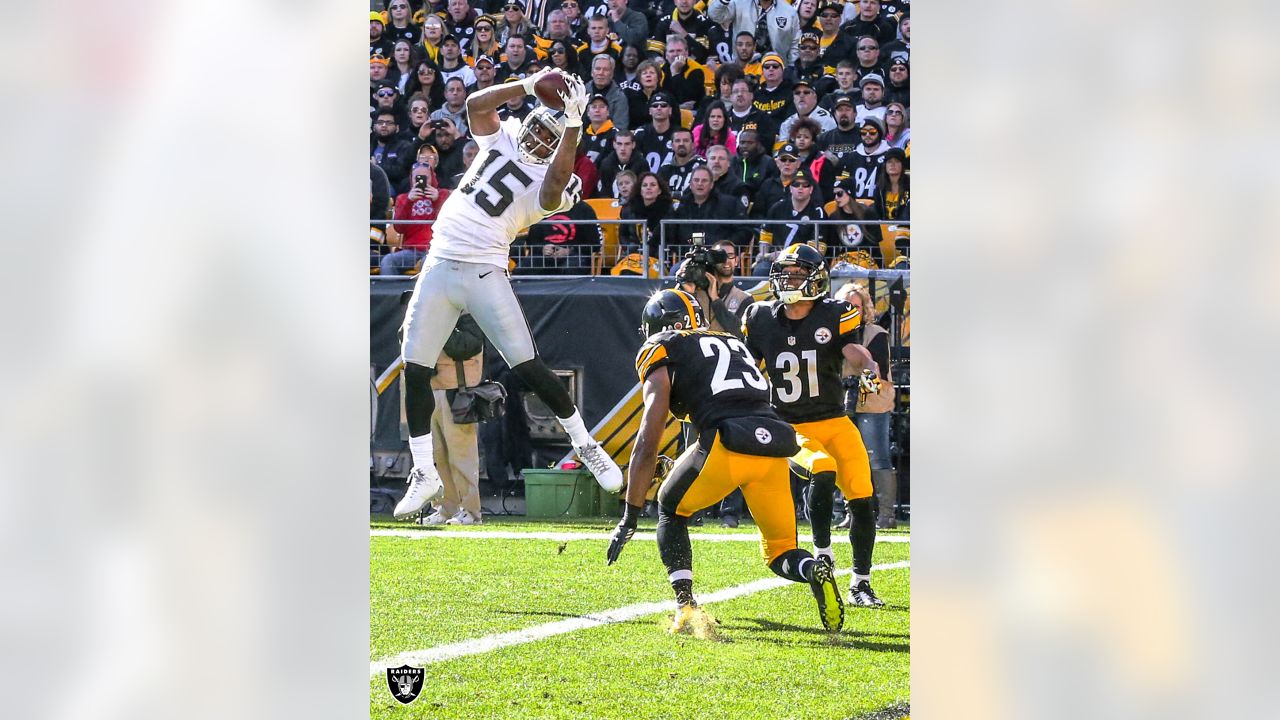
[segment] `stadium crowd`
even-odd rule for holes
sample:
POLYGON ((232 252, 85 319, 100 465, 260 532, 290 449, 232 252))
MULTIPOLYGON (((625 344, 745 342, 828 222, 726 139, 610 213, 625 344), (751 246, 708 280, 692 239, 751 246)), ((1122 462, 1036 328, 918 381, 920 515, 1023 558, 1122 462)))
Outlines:
MULTIPOLYGON (((512 249, 513 272, 535 274, 642 273, 644 257, 654 259, 649 271, 670 266, 688 244, 729 240, 743 248, 742 270, 764 276, 775 253, 795 241, 813 241, 831 266, 900 267, 909 254, 909 232, 896 222, 910 219, 910 3, 852 0, 475 0, 372 0, 370 16, 371 271, 387 275, 413 272, 431 243, 431 225, 387 220, 431 221, 478 152, 469 137, 464 103, 469 93, 553 66, 582 77, 590 94, 575 173, 582 180, 583 201, 523 233, 512 249), (875 223, 805 226, 810 220, 880 221, 875 223), (571 222, 616 218, 635 222, 621 225, 571 222), (686 221, 667 225, 663 249, 660 220, 686 221)), ((499 110, 502 119, 526 117, 533 109, 532 99, 520 99, 499 110)))

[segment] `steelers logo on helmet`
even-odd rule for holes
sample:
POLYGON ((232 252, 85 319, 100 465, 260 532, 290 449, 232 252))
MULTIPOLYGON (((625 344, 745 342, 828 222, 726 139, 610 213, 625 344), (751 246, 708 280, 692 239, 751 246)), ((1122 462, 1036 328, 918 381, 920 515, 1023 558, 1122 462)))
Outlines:
POLYGON ((540 105, 530 112, 522 124, 517 140, 518 148, 522 160, 527 163, 538 165, 548 165, 565 131, 565 122, 562 114, 547 107, 540 105))
POLYGON ((798 243, 789 246, 782 251, 771 266, 769 280, 772 291, 784 304, 821 299, 827 295, 830 285, 829 275, 822 254, 810 244, 798 243))
POLYGON ((667 330, 687 330, 705 327, 706 323, 698 301, 693 295, 678 289, 665 289, 657 292, 648 300, 642 312, 641 325, 639 329, 641 336, 647 338, 667 330))

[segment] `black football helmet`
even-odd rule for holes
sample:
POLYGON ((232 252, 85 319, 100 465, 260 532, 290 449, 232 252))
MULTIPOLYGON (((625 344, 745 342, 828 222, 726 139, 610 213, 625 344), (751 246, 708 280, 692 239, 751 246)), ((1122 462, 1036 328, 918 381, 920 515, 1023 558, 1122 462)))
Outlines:
POLYGON ((672 329, 685 330, 705 327, 707 323, 698 302, 694 296, 682 290, 676 289, 659 290, 647 302, 642 312, 641 325, 639 329, 641 336, 646 338, 663 331, 672 329))
POLYGON ((789 246, 782 251, 771 265, 769 278, 771 290, 784 304, 790 304, 804 300, 817 300, 826 296, 830 288, 830 279, 822 254, 812 245, 797 243, 789 246), (793 287, 786 271, 790 267, 799 267, 805 269, 808 273, 802 285, 798 288, 793 287))

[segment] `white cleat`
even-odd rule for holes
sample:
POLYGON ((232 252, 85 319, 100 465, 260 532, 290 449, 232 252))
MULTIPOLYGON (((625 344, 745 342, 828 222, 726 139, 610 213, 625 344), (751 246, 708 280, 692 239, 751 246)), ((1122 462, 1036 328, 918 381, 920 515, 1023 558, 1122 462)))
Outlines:
POLYGON ((408 477, 409 488, 393 512, 394 518, 401 519, 418 514, 429 502, 436 502, 442 499, 444 495, 443 485, 434 467, 427 469, 414 466, 408 477))
POLYGON ((473 515, 464 509, 459 511, 456 515, 446 521, 445 524, 450 525, 476 525, 482 522, 480 518, 473 515))
POLYGON ((604 490, 614 493, 619 492, 623 486, 623 476, 619 467, 598 442, 582 447, 574 447, 575 452, 584 462, 599 484, 604 490))
POLYGON ((436 509, 433 513, 427 516, 419 518, 416 522, 421 525, 427 526, 442 525, 448 523, 449 516, 445 515, 441 509, 436 509))

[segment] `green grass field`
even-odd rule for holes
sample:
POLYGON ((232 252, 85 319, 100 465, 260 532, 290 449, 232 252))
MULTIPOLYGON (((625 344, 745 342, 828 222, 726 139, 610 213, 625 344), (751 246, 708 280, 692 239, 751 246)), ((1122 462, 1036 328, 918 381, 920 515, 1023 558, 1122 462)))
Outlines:
MULTIPOLYGON (((833 638, 822 631, 808 586, 793 584, 703 606, 720 621, 718 642, 667 634, 668 611, 427 664, 425 690, 411 706, 401 706, 389 694, 384 672, 370 677, 372 718, 798 718, 903 717, 910 696, 909 568, 875 572, 872 581, 887 606, 879 611, 848 607, 844 632, 833 638)), ((401 653, 468 641, 640 603, 668 601, 673 598, 653 540, 633 539, 615 567, 604 565, 605 539, 510 539, 447 537, 459 531, 609 533, 615 520, 528 521, 490 517, 479 527, 430 529, 380 518, 371 523, 374 529, 418 530, 425 538, 370 537, 370 658, 377 662, 401 653)), ((773 577, 760 559, 758 543, 698 541, 698 534, 756 533, 750 524, 733 531, 709 526, 693 529, 695 591, 698 595, 773 577)), ((874 560, 877 565, 910 560, 908 543, 879 543, 874 560)), ((851 553, 847 541, 835 543, 839 568, 848 570, 851 553)), ((639 532, 653 532, 653 520, 642 521, 639 532)), ((906 534, 882 530, 881 537, 906 534)))

